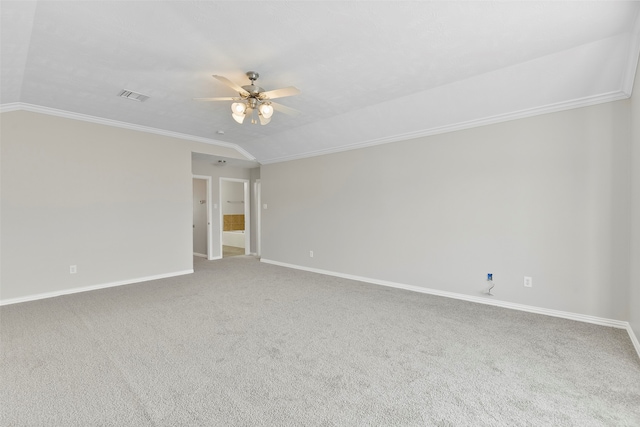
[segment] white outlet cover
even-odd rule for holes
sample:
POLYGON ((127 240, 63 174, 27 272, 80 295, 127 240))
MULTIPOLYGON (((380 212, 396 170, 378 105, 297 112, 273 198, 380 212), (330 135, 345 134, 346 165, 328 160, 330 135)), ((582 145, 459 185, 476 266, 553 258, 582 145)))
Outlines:
POLYGON ((532 287, 532 277, 525 276, 524 279, 524 286, 527 287, 532 287))

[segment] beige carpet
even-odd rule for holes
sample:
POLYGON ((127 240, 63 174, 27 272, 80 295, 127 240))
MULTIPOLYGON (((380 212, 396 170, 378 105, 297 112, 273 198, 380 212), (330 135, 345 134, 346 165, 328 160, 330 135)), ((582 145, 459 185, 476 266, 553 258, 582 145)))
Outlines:
POLYGON ((212 261, 196 258, 195 274, 1 307, 0 422, 2 426, 502 426, 640 426, 640 362, 625 331, 361 283, 263 264, 251 257, 241 256, 212 261))

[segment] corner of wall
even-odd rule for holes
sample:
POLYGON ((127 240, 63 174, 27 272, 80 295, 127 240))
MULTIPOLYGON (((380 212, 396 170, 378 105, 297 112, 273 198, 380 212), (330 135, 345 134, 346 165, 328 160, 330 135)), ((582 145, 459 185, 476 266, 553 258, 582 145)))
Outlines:
MULTIPOLYGON (((631 235, 630 250, 629 294, 628 305, 630 326, 629 331, 637 351, 640 355, 640 345, 638 341, 640 337, 640 70, 637 66, 639 61, 636 56, 636 68, 634 88, 634 94, 631 98, 631 197, 630 205, 631 211, 631 235)), ((635 27, 640 27, 640 13, 635 27)))
POLYGON ((637 79, 638 60, 640 56, 640 10, 636 16, 635 23, 630 38, 630 43, 628 57, 628 65, 623 79, 622 90, 629 97, 631 98, 634 86, 634 83, 637 79))

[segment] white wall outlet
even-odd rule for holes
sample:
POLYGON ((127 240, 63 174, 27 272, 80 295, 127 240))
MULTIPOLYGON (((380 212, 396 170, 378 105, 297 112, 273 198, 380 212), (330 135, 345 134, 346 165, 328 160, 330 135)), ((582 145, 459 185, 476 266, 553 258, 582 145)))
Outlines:
POLYGON ((312 259, 314 257, 314 253, 315 252, 311 251, 310 250, 309 255, 312 259))
POLYGON ((532 277, 525 276, 524 279, 524 287, 532 287, 532 277))
POLYGON ((75 265, 71 265, 69 269, 70 274, 76 274, 77 272, 77 266, 75 265))
POLYGON ((218 205, 216 202, 214 205, 213 203, 213 208, 216 209, 218 209, 218 205))
POLYGON ((264 210, 268 209, 268 205, 265 203, 264 205, 263 203, 263 208, 264 210))

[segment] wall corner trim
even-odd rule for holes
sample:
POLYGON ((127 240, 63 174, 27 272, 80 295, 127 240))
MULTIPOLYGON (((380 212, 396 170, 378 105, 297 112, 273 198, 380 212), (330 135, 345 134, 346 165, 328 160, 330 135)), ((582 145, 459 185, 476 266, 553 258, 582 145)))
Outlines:
POLYGON ((630 42, 628 56, 628 62, 624 72, 622 84, 622 91, 630 97, 632 95, 632 91, 640 54, 640 10, 636 16, 634 25, 631 31, 630 42))
POLYGON ((630 324, 628 322, 626 328, 631 340, 634 347, 637 353, 639 358, 640 358, 640 342, 638 338, 635 334, 630 324))
POLYGON ((450 298, 516 310, 566 319, 627 330, 637 353, 640 359, 640 343, 631 328, 629 322, 611 319, 538 307, 479 297, 417 286, 347 274, 292 264, 261 258, 260 261, 269 264, 347 279, 373 284, 450 298))
POLYGON ((194 273, 193 269, 174 272, 125 280, 75 288, 68 289, 51 292, 30 295, 22 297, 0 300, 0 306, 32 301, 60 296, 77 293, 113 287, 166 278, 194 273))

